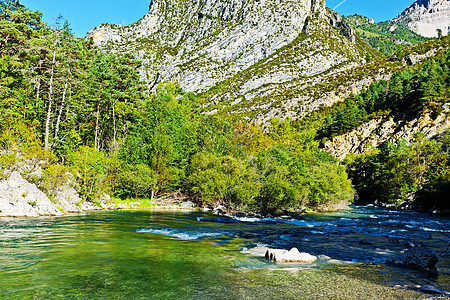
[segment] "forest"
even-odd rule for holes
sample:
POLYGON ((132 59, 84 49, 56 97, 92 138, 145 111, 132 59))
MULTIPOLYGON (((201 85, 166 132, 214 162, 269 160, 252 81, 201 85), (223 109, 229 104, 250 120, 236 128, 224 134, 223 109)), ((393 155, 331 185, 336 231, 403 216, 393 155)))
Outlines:
POLYGON ((92 40, 78 39, 72 34, 69 23, 61 17, 51 26, 44 23, 40 12, 28 10, 17 1, 1 1, 0 14, 0 178, 6 178, 10 172, 25 162, 42 165, 43 173, 39 178, 25 172, 23 176, 51 195, 58 185, 72 180, 85 201, 97 202, 104 193, 121 199, 134 198, 155 198, 172 191, 182 191, 201 205, 220 203, 247 211, 267 213, 298 212, 306 210, 336 210, 344 207, 356 198, 368 202, 375 200, 400 204, 414 194, 427 204, 420 207, 449 209, 445 196, 450 184, 449 135, 444 135, 436 140, 426 140, 420 135, 410 144, 401 141, 385 144, 382 148, 357 156, 350 156, 343 164, 321 149, 323 140, 349 131, 375 116, 388 114, 399 118, 424 113, 439 114, 449 94, 450 51, 436 57, 412 71, 397 72, 390 81, 375 82, 359 96, 352 95, 345 101, 343 109, 335 109, 320 127, 303 127, 297 122, 272 120, 268 132, 256 125, 228 116, 202 114, 204 100, 191 93, 183 91, 177 83, 161 83, 155 93, 150 93, 147 86, 140 80, 138 60, 130 54, 106 53, 94 48, 92 40))

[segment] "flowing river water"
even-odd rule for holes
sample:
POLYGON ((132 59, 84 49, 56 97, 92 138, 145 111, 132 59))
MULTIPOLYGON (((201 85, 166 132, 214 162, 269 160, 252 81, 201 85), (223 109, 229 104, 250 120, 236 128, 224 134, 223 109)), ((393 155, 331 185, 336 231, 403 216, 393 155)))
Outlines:
POLYGON ((307 215, 304 219, 288 219, 226 218, 200 212, 109 211, 67 216, 29 219, 0 219, 0 299, 272 299, 423 299, 431 296, 416 291, 397 289, 393 285, 429 285, 450 290, 450 250, 444 253, 450 240, 450 219, 416 213, 365 207, 354 207, 348 211, 336 213, 307 215), (402 243, 423 243, 440 255, 438 265, 439 276, 395 267, 384 264, 387 259, 398 253, 402 243), (278 264, 248 253, 246 250, 259 245, 288 249, 295 246, 302 252, 320 255, 320 259, 311 265, 293 264, 278 264))

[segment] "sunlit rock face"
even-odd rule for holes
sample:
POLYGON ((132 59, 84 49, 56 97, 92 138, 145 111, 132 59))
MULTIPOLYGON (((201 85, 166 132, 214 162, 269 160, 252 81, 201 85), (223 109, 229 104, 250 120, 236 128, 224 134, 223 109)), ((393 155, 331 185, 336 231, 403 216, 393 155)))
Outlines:
POLYGON ((105 51, 116 53, 132 52, 142 62, 141 79, 147 82, 151 91, 155 91, 158 82, 177 81, 186 92, 207 93, 205 106, 212 113, 225 109, 252 117, 258 123, 266 123, 274 117, 296 119, 321 106, 332 104, 334 97, 317 92, 314 87, 322 82, 329 82, 336 74, 345 72, 365 62, 366 49, 362 46, 357 47, 354 30, 336 13, 325 7, 325 0, 153 0, 148 13, 139 21, 128 26, 102 24, 87 34, 92 38, 95 44, 105 51))
POLYGON ((392 21, 397 22, 407 25, 410 29, 423 36, 430 37, 437 37, 439 30, 443 35, 447 35, 450 30, 450 0, 418 0, 400 15, 392 21))
POLYGON ((292 42, 303 30, 306 19, 316 13, 323 13, 325 9, 324 1, 308 0, 193 0, 189 1, 171 0, 152 0, 149 12, 137 23, 124 27, 117 25, 101 25, 88 33, 87 37, 92 37, 95 43, 107 48, 108 44, 128 44, 128 49, 132 49, 139 53, 139 57, 148 65, 146 76, 148 80, 178 80, 187 91, 205 90, 219 81, 248 67, 269 56, 276 50, 292 42))

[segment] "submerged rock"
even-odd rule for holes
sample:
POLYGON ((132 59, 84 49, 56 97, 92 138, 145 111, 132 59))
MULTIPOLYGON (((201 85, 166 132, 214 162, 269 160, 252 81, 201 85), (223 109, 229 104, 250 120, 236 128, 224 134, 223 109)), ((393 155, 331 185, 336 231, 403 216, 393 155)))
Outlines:
POLYGON ((398 256, 388 260, 387 263, 406 268, 427 271, 437 273, 436 264, 439 261, 435 253, 429 249, 425 247, 413 247, 413 248, 405 250, 398 256))
POLYGON ((361 245, 373 245, 373 243, 369 241, 365 240, 360 240, 359 243, 361 245))
POLYGON ((310 253, 300 253, 297 248, 294 247, 289 251, 281 249, 267 249, 266 254, 265 252, 265 257, 271 260, 278 262, 294 262, 307 263, 311 263, 317 260, 317 257, 309 254, 310 253))
POLYGON ((450 291, 442 289, 429 285, 422 285, 424 286, 416 285, 395 285, 394 288, 407 290, 411 290, 418 291, 423 293, 435 295, 450 296, 450 291))

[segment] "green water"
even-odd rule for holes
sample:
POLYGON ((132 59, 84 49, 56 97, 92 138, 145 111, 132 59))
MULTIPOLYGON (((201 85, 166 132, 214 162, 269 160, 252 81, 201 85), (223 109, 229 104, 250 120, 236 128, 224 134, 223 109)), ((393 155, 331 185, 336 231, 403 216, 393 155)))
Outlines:
POLYGON ((196 217, 205 214, 192 213, 122 212, 104 212, 54 218, 24 219, 0 219, 0 299, 258 299, 413 299, 426 298, 424 294, 390 288, 393 272, 382 264, 344 263, 330 264, 323 266, 316 264, 310 267, 295 265, 284 267, 241 252, 243 246, 251 242, 236 235, 228 233, 226 225, 214 225, 215 235, 193 240, 183 240, 173 236, 135 232, 138 227, 190 229, 199 227, 196 217))

